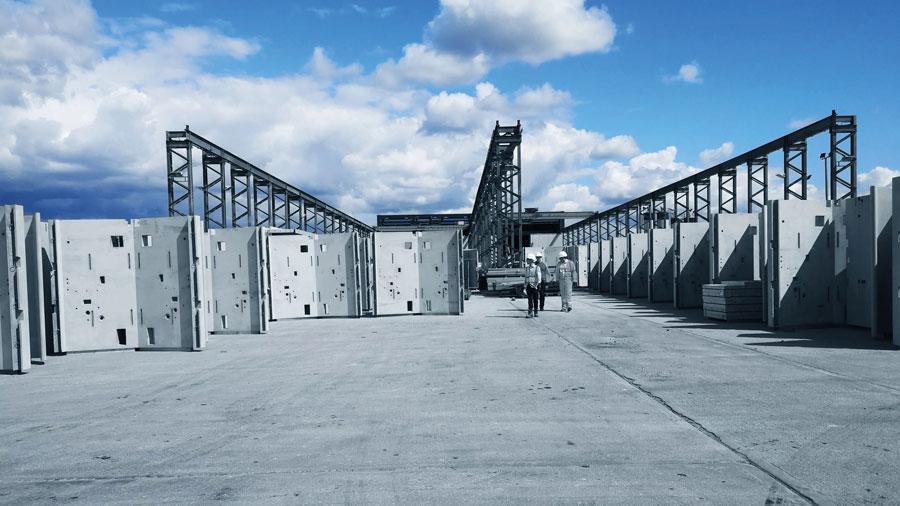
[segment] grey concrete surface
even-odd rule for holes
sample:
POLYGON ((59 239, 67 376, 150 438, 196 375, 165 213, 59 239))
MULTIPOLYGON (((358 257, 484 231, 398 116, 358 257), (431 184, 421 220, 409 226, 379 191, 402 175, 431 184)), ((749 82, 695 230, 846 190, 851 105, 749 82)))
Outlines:
POLYGON ((858 331, 772 333, 759 326, 714 326, 668 307, 578 294, 573 313, 546 312, 538 319, 524 319, 525 300, 472 298, 463 316, 278 321, 266 335, 213 335, 205 352, 106 352, 55 357, 25 376, 0 377, 0 503, 160 504, 173 503, 460 504, 851 504, 896 502, 900 392, 896 351, 858 331))

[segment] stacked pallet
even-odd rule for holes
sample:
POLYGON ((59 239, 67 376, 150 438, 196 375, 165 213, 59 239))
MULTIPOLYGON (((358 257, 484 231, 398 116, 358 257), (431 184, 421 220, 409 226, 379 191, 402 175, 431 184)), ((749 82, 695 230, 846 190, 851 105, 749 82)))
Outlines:
POLYGON ((760 281, 727 281, 722 283, 712 284, 704 284, 702 288, 703 306, 703 312, 705 317, 726 321, 761 320, 763 308, 762 299, 762 285, 760 281))

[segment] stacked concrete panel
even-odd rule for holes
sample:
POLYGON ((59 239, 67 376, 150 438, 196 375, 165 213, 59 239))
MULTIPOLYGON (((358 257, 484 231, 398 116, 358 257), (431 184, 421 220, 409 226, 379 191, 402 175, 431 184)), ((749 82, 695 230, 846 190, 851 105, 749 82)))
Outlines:
POLYGON ((361 313, 361 298, 359 286, 358 257, 359 252, 356 233, 338 233, 317 235, 315 242, 316 272, 316 286, 319 317, 359 317, 361 313))
POLYGON ((376 315, 382 316, 387 315, 416 314, 420 313, 419 282, 419 240, 416 232, 376 232, 374 236, 376 293, 376 315))
POLYGON ((702 285, 709 283, 709 247, 708 240, 709 224, 704 221, 694 223, 675 223, 673 233, 674 249, 673 253, 674 269, 674 308, 698 308, 702 306, 702 285))
POLYGON ((598 285, 600 293, 609 293, 610 291, 612 264, 611 250, 612 244, 612 240, 609 239, 605 240, 601 240, 599 250, 599 263, 598 272, 599 278, 598 285))
POLYGON ((21 206, 0 206, 0 283, 0 373, 25 373, 30 369, 31 359, 28 306, 28 298, 26 254, 26 235, 24 214, 21 206))
POLYGON ((762 296, 762 283, 758 281, 724 281, 716 284, 707 284, 703 286, 703 313, 705 317, 726 321, 758 321, 763 313, 762 296))
POLYGON ((575 287, 580 288, 587 288, 589 284, 590 262, 589 245, 579 245, 575 247, 576 258, 577 276, 575 287))
POLYGON ((613 295, 626 295, 628 292, 628 252, 629 238, 625 236, 613 238, 611 243, 610 278, 610 293, 613 295))
POLYGON ((768 324, 773 327, 790 327, 833 324, 835 319, 836 281, 834 274, 835 255, 833 215, 832 209, 818 202, 795 200, 779 201, 768 201, 766 211, 768 246, 767 258, 768 282, 766 299, 768 324))
POLYGON ((757 235, 759 220, 758 214, 742 213, 740 214, 712 214, 711 219, 709 237, 710 254, 709 261, 711 283, 717 283, 728 281, 759 280, 758 250, 759 246, 757 235))
POLYGON ((54 343, 54 352, 60 353, 109 350, 133 349, 138 346, 133 234, 131 224, 124 220, 52 220, 50 224, 55 263, 58 331, 54 343))
POLYGON ((206 241, 203 232, 203 224, 199 217, 179 217, 138 219, 132 222, 134 238, 136 302, 138 314, 138 348, 145 350, 201 350, 207 346, 207 321, 204 297, 205 273, 202 263, 206 241))
POLYGON ((260 226, 250 228, 218 229, 210 230, 208 235, 212 277, 213 311, 213 333, 263 333, 268 331, 267 289, 268 281, 266 261, 265 232, 260 226))
POLYGON ((32 362, 42 364, 46 361, 47 328, 45 319, 44 266, 44 252, 48 242, 49 234, 48 223, 40 221, 40 213, 25 216, 25 244, 27 277, 29 331, 30 335, 30 352, 32 362))
POLYGON ((589 267, 587 275, 588 277, 588 287, 591 292, 599 292, 599 285, 600 277, 599 279, 600 263, 600 243, 598 242, 588 244, 589 251, 588 252, 588 263, 589 267))
POLYGON ((649 230, 649 251, 648 255, 649 267, 648 299, 652 302, 664 302, 673 300, 674 280, 674 269, 673 251, 674 237, 672 229, 660 228, 654 228, 649 230))
POLYGON ((462 258, 462 239, 460 230, 431 230, 419 232, 419 261, 420 307, 422 314, 447 314, 458 315, 463 312, 464 297, 461 290, 462 258))
POLYGON ((271 231, 268 236, 270 319, 275 320, 294 318, 314 317, 318 316, 315 239, 313 234, 297 232, 271 231))
POLYGON ((649 277, 648 258, 648 233, 644 232, 633 233, 628 236, 626 267, 627 283, 627 297, 632 298, 647 297, 648 293, 648 281, 649 277))

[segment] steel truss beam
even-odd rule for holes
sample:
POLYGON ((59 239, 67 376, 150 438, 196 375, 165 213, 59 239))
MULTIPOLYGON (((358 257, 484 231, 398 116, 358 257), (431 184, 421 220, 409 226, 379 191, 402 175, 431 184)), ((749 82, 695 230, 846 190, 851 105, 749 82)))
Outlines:
POLYGON ((803 200, 807 199, 807 182, 809 178, 807 171, 807 144, 805 139, 786 143, 783 149, 784 159, 784 170, 783 174, 784 184, 784 199, 787 200, 793 197, 803 200))
POLYGON ((830 179, 830 198, 836 201, 857 196, 857 149, 856 138, 857 128, 855 116, 838 116, 833 112, 834 121, 830 129, 830 165, 829 169, 830 179))
POLYGON ((719 171, 718 178, 718 212, 722 214, 733 214, 737 212, 737 191, 736 187, 737 175, 737 169, 734 167, 719 171))
POLYGON ((694 217, 695 221, 703 220, 709 222, 710 220, 710 178, 704 178, 694 182, 694 217))
POLYGON ((677 222, 686 222, 691 220, 690 211, 690 206, 689 202, 690 198, 690 186, 683 186, 675 189, 674 194, 674 217, 677 222))
MULTIPOLYGON (((199 188, 203 202, 202 214, 207 228, 243 227, 261 225, 273 227, 308 229, 306 208, 317 209, 322 218, 331 220, 330 230, 354 231, 366 236, 374 229, 349 215, 267 172, 185 128, 181 131, 166 131, 168 204, 169 216, 199 215, 194 203, 194 191, 192 153, 195 148, 202 153, 202 184, 199 188), (230 187, 225 187, 226 181, 230 183, 230 187), (230 223, 225 220, 230 214, 230 223)), ((324 226, 315 231, 325 232, 324 226)))
POLYGON ((497 122, 493 131, 470 220, 469 245, 478 251, 484 267, 489 268, 514 266, 523 264, 522 251, 521 149, 522 129, 520 122, 513 126, 502 126, 497 122))
POLYGON ((748 190, 747 209, 750 214, 758 210, 762 210, 768 198, 768 156, 759 156, 747 162, 748 190))

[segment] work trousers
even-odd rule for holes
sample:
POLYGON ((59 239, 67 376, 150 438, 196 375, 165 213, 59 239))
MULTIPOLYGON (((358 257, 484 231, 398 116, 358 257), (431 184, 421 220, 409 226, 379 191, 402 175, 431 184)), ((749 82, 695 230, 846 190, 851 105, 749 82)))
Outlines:
POLYGON ((544 310, 546 294, 546 281, 541 281, 538 288, 539 294, 539 306, 540 310, 544 310))
POLYGON ((528 301, 528 311, 537 313, 539 302, 539 288, 535 287, 528 285, 530 286, 526 286, 526 294, 528 301))
POLYGON ((564 279, 560 281, 560 288, 561 303, 562 309, 571 309, 572 285, 571 280, 564 279))

